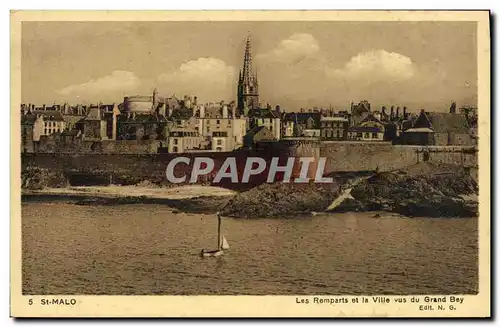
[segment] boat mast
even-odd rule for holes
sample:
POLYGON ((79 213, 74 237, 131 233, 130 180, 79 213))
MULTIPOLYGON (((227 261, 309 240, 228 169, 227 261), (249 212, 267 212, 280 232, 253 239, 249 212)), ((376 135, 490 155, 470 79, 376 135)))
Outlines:
POLYGON ((221 218, 219 214, 220 213, 217 213, 218 223, 218 231, 217 235, 218 233, 217 241, 218 245, 217 243, 217 249, 220 250, 221 246, 221 239, 220 235, 221 225, 221 218))

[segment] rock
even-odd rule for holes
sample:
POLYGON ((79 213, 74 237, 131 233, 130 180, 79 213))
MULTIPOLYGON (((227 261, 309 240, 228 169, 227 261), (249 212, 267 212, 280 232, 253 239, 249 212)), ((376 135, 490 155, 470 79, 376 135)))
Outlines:
POLYGON ((224 216, 249 218, 260 217, 279 217, 294 216, 306 214, 309 215, 312 211, 317 212, 324 211, 338 194, 339 190, 339 183, 335 182, 330 184, 321 184, 317 183, 303 184, 286 183, 264 184, 245 192, 236 195, 221 211, 224 216))
POLYGON ((428 173, 431 166, 426 165, 426 175, 419 175, 412 171, 408 172, 402 171, 386 173, 380 173, 360 183, 352 189, 351 194, 355 200, 346 200, 336 211, 388 211, 408 216, 437 217, 466 217, 477 216, 477 201, 466 201, 461 196, 465 194, 477 194, 477 184, 472 177, 459 170, 442 172, 438 174, 428 173))
POLYGON ((38 190, 42 189, 46 187, 55 188, 63 188, 69 186, 69 181, 63 173, 59 172, 55 172, 48 169, 36 167, 28 167, 22 171, 21 176, 21 188, 29 190, 38 190))

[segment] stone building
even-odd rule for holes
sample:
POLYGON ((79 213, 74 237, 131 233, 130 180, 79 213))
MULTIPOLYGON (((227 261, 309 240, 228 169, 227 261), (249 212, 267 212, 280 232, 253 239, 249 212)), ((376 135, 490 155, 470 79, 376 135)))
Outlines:
POLYGON ((193 129, 183 128, 172 128, 169 133, 168 144, 168 153, 183 153, 188 152, 191 150, 202 150, 207 149, 206 145, 204 142, 205 139, 199 134, 199 132, 193 129))
POLYGON ((465 146, 470 145, 474 145, 474 138, 471 134, 470 127, 467 118, 464 114, 457 113, 427 112, 423 109, 414 121, 411 127, 403 131, 401 138, 401 143, 409 145, 437 145, 441 146, 452 145, 460 145, 465 146))
POLYGON ((263 142, 276 141, 277 139, 272 131, 271 131, 265 126, 256 126, 250 130, 244 137, 244 147, 252 149, 257 147, 259 142, 263 142))
POLYGON ((200 107, 195 116, 198 119, 195 121, 196 127, 194 128, 199 131, 201 135, 207 138, 207 140, 213 142, 214 133, 223 133, 228 139, 225 143, 224 149, 228 151, 236 149, 243 145, 243 137, 246 133, 246 118, 238 115, 233 101, 227 104, 223 101, 219 103, 211 103, 200 107))
POLYGON ((228 131, 216 131, 212 133, 211 142, 211 149, 212 151, 221 152, 228 152, 233 150, 234 148, 234 144, 233 138, 229 135, 228 131))
POLYGON ((248 124, 248 131, 256 127, 263 126, 267 128, 273 135, 278 141, 281 137, 281 118, 270 108, 263 109, 261 108, 258 108, 249 110, 247 118, 248 124))
POLYGON ((321 138, 325 140, 343 140, 347 139, 347 133, 349 126, 349 121, 347 117, 337 116, 322 116, 320 121, 321 125, 321 138))
POLYGON ((124 102, 123 109, 117 117, 117 139, 122 140, 160 140, 168 138, 168 130, 167 115, 172 116, 172 119, 180 121, 192 117, 192 109, 186 108, 181 106, 181 102, 174 97, 168 98, 158 96, 156 87, 153 92, 152 96, 130 96, 124 98, 124 102))
POLYGON ((371 112, 371 105, 367 100, 363 100, 358 103, 359 104, 353 104, 355 103, 351 102, 351 125, 354 126, 358 125, 361 121, 365 119, 371 112))
POLYGON ((283 113, 283 122, 285 125, 285 136, 290 137, 306 137, 319 138, 321 135, 321 119, 322 117, 320 112, 303 112, 297 113, 283 113), (292 135, 289 133, 292 132, 292 135))
POLYGON ((349 140, 362 141, 383 141, 385 132, 385 125, 379 120, 371 113, 356 125, 348 128, 347 132, 349 140))
POLYGON ((82 133, 85 139, 90 140, 100 140, 107 139, 107 126, 106 122, 101 115, 100 107, 91 107, 87 116, 78 123, 83 127, 82 129, 82 133))
POLYGON ((39 142, 41 137, 46 136, 56 133, 60 133, 65 130, 66 124, 61 113, 59 111, 51 110, 37 110, 25 109, 21 111, 21 152, 35 152, 35 146, 33 142, 39 142))

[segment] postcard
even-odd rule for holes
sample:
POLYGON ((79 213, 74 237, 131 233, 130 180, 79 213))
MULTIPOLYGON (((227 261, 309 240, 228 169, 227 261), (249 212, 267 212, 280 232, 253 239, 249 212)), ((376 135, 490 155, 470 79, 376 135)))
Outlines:
POLYGON ((11 11, 11 317, 490 317, 490 13, 486 11, 11 11))

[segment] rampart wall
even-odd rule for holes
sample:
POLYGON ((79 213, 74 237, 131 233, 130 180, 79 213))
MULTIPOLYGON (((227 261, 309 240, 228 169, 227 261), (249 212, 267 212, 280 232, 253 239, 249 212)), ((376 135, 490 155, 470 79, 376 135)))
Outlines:
MULTIPOLYGON (((22 167, 35 166, 65 172, 73 185, 106 184, 110 182, 116 184, 135 184, 145 180, 161 184, 168 184, 165 173, 168 163, 177 156, 184 156, 191 159, 191 165, 178 164, 174 173, 175 177, 191 176, 193 159, 198 156, 214 158, 215 165, 213 173, 197 180, 201 183, 209 183, 221 167, 227 157, 235 157, 238 170, 238 179, 241 180, 247 157, 257 156, 265 159, 268 164, 266 170, 260 175, 252 177, 249 184, 235 187, 227 177, 217 186, 244 189, 266 182, 269 165, 272 157, 279 157, 279 165, 284 165, 290 156, 297 157, 292 177, 298 177, 301 167, 297 163, 299 157, 326 157, 325 174, 333 172, 374 171, 387 171, 403 168, 424 161, 439 164, 453 164, 477 170, 477 153, 473 147, 433 147, 393 145, 389 143, 335 142, 322 142, 311 140, 287 140, 269 145, 259 150, 247 151, 177 154, 158 153, 152 154, 130 154, 96 153, 95 148, 92 153, 57 153, 22 154, 22 167)), ((313 163, 309 168, 308 177, 314 177, 317 163, 313 163)), ((277 174, 277 180, 281 179, 284 174, 277 174)))

